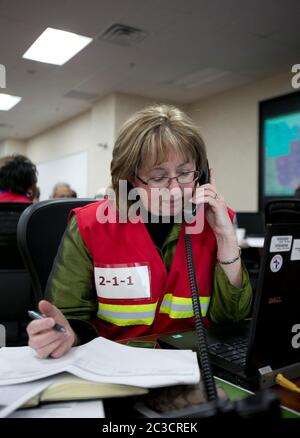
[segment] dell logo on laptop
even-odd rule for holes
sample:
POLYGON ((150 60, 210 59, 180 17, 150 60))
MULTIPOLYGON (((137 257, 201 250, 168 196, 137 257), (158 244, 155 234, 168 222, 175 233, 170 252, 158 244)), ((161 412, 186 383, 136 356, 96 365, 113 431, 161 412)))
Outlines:
POLYGON ((280 304, 282 302, 282 298, 281 296, 278 296, 274 297, 270 297, 268 300, 268 304, 280 304))

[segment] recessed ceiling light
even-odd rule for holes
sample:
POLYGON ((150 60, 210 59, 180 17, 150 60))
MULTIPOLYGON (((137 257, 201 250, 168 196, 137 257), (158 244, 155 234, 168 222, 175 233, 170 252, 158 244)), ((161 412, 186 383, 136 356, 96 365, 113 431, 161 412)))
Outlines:
POLYGON ((35 61, 58 65, 63 65, 91 42, 92 38, 65 31, 60 30, 49 27, 43 32, 24 54, 22 57, 26 59, 30 59, 35 61))
POLYGON ((197 87, 205 84, 211 82, 219 80, 225 76, 229 75, 231 73, 228 71, 224 71, 214 68, 202 68, 204 69, 192 73, 175 80, 171 82, 171 85, 174 86, 186 88, 188 89, 197 87))
POLYGON ((6 94, 0 93, 0 110, 4 111, 8 111, 13 108, 16 104, 20 102, 22 98, 17 96, 14 96, 6 94))

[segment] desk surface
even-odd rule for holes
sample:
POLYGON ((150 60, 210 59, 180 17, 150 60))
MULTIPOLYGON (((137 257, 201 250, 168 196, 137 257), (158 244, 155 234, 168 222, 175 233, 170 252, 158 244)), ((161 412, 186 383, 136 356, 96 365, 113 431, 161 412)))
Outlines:
MULTIPOLYGON (((273 390, 277 393, 280 399, 281 404, 300 413, 300 394, 298 393, 293 392, 286 389, 278 386, 275 386, 271 389, 273 390)), ((300 378, 298 378, 293 380, 294 383, 299 387, 300 387, 300 378)))
MULTIPOLYGON (((291 391, 282 387, 276 385, 271 389, 276 392, 280 400, 281 405, 300 413, 300 394, 291 391)), ((156 335, 158 334, 152 334, 154 335, 139 337, 134 340, 147 341, 157 341, 157 338, 163 334, 156 335)), ((300 377, 292 381, 300 387, 300 377)), ((127 344, 128 341, 132 341, 132 339, 129 339, 120 341, 122 343, 127 344)), ((157 346, 159 348, 158 343, 157 346)))

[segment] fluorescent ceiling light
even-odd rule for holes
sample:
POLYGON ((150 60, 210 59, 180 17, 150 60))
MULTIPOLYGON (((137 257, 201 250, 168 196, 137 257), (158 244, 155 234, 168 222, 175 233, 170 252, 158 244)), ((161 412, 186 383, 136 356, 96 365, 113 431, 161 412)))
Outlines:
POLYGON ((7 95, 9 94, 4 94, 0 93, 0 110, 4 111, 8 111, 14 107, 17 103, 19 103, 22 98, 17 96, 7 95))
POLYGON ((91 42, 92 38, 48 27, 37 39, 24 54, 23 58, 46 63, 58 65, 63 65, 91 42))
POLYGON ((192 73, 173 81, 171 85, 186 88, 194 88, 201 85, 218 80, 232 73, 227 71, 223 71, 213 68, 205 68, 201 70, 193 73, 192 73))

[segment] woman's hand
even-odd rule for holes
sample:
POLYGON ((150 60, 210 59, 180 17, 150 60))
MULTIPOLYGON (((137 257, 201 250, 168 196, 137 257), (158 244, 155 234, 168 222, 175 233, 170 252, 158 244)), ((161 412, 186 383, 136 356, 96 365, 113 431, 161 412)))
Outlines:
POLYGON ((217 238, 231 238, 235 239, 235 234, 234 229, 227 210, 227 206, 221 194, 217 193, 215 180, 214 173, 212 169, 210 169, 210 183, 197 187, 192 202, 198 204, 206 204, 205 211, 206 218, 213 231, 217 238))
POLYGON ((26 329, 29 336, 29 346, 35 350, 40 358, 44 358, 49 357, 58 358, 68 351, 75 344, 76 336, 67 320, 59 309, 46 300, 39 301, 39 309, 41 313, 47 316, 46 318, 30 322, 26 329), (53 329, 54 324, 57 323, 65 327, 66 331, 65 333, 60 332, 53 329))
POLYGON ((194 202, 197 204, 205 204, 205 212, 206 218, 216 237, 217 245, 217 257, 231 284, 238 288, 242 287, 242 274, 241 261, 239 255, 239 251, 238 244, 234 228, 228 213, 227 206, 222 196, 217 192, 214 175, 212 169, 210 169, 210 183, 197 188, 194 197, 194 202), (229 262, 227 261, 234 260, 234 262, 224 264, 222 261, 229 262))

